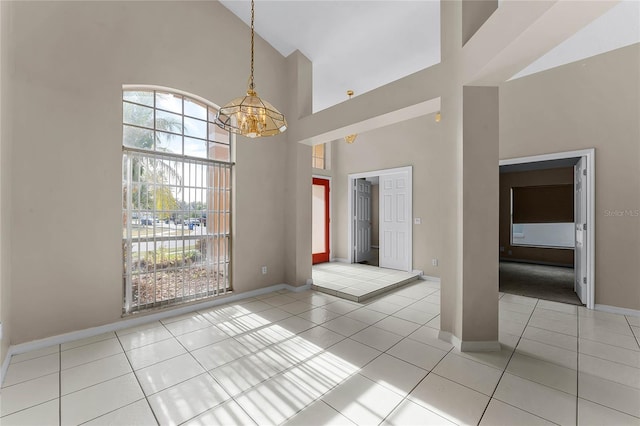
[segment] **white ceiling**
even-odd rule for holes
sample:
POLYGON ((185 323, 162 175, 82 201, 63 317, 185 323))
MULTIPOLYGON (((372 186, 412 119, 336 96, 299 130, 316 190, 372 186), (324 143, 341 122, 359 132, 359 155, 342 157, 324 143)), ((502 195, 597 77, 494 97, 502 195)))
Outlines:
POLYGON ((640 42, 640 0, 627 0, 620 3, 582 29, 514 76, 513 79, 522 77, 593 56, 636 43, 640 42))
MULTIPOLYGON (((297 49, 313 62, 313 108, 315 112, 347 100, 346 90, 354 90, 356 96, 440 62, 440 42, 439 1, 363 1, 309 0, 287 1, 257 0, 255 7, 255 28, 257 33, 266 40, 283 55, 287 56, 297 49)), ((250 17, 250 2, 246 0, 222 0, 221 3, 248 24, 250 17)), ((255 72, 259 79, 259 67, 255 72)))
MULTIPOLYGON (((313 112, 330 107, 347 99, 346 90, 353 89, 356 96, 440 62, 440 0, 373 0, 256 0, 255 13, 255 31, 286 57, 298 49, 313 62, 313 112)), ((628 0, 621 3, 513 77, 516 78, 575 61, 640 41, 640 1, 628 0)), ((222 4, 248 24, 250 17, 250 0, 221 0, 222 4)), ((259 64, 257 64, 257 84, 259 87, 259 64)))

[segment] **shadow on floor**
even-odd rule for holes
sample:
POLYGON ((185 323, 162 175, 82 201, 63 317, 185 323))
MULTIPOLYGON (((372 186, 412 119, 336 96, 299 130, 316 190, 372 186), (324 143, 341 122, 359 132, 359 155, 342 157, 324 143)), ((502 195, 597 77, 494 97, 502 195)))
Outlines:
POLYGON ((583 305, 574 291, 574 269, 565 267, 509 262, 500 262, 499 267, 499 288, 501 292, 520 295, 576 305, 583 305))

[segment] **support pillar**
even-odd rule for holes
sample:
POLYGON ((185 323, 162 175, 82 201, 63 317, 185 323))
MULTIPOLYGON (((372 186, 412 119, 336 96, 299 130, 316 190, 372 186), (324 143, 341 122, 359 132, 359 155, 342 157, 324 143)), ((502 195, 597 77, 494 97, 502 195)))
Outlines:
POLYGON ((440 338, 453 344, 462 351, 500 351, 498 339, 498 226, 499 169, 498 142, 499 134, 498 87, 465 86, 461 73, 463 36, 462 11, 465 3, 455 2, 442 2, 442 59, 448 69, 449 79, 443 89, 442 104, 443 144, 442 157, 447 167, 441 199, 443 207, 443 243, 441 285, 441 325, 440 338))

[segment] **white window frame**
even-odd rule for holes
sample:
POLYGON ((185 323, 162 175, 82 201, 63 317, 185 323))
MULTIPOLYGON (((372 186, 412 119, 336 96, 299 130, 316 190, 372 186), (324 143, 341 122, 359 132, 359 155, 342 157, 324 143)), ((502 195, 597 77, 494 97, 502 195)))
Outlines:
MULTIPOLYGON (((153 219, 151 224, 153 231, 151 239, 147 237, 142 238, 140 230, 135 241, 138 250, 151 243, 154 251, 153 273, 154 277, 153 291, 154 300, 142 303, 139 298, 134 300, 132 272, 134 263, 132 257, 134 240, 132 230, 134 219, 131 200, 133 172, 123 182, 123 195, 127 196, 123 210, 123 262, 123 288, 124 292, 123 315, 144 311, 155 308, 176 305, 181 303, 209 298, 232 291, 232 237, 233 174, 235 153, 234 149, 235 135, 228 134, 229 158, 224 161, 206 158, 191 157, 186 155, 125 146, 123 137, 123 172, 131 172, 130 158, 146 158, 150 161, 169 162, 181 165, 184 177, 185 165, 193 170, 200 167, 200 182, 185 182, 169 184, 154 182, 154 187, 169 188, 174 187, 185 192, 200 191, 202 204, 206 198, 206 220, 198 226, 200 235, 191 235, 196 225, 186 233, 184 223, 177 214, 173 219, 176 237, 158 237, 156 231, 156 206, 148 213, 153 219), (168 246, 181 244, 183 256, 187 242, 196 242, 200 255, 193 264, 183 258, 175 262, 177 266, 170 271, 175 273, 175 286, 180 277, 179 297, 157 299, 156 274, 158 250, 162 250, 166 239, 168 246), (193 267, 204 268, 204 292, 202 283, 192 284, 186 271, 193 267), (182 222, 180 230, 177 222, 182 222)), ((155 115, 158 110, 155 101, 155 92, 167 93, 181 96, 185 100, 197 101, 207 107, 207 122, 210 126, 209 111, 219 109, 217 105, 196 95, 166 87, 146 85, 123 85, 123 108, 125 92, 145 91, 154 93, 154 119, 153 130, 155 139, 156 126, 155 115)), ((203 140, 206 147, 211 147, 210 142, 221 142, 211 138, 211 132, 207 128, 207 136, 203 140)), ((192 221, 196 223, 197 219, 191 219, 192 210, 185 210, 187 229, 192 221)), ((189 137, 184 127, 185 113, 184 108, 181 114, 183 125, 180 133, 182 138, 189 137)), ((160 224, 161 236, 172 227, 160 224)), ((148 275, 150 272, 137 272, 138 275, 148 275)), ((212 154, 210 148, 206 148, 207 156, 212 154)), ((178 259, 180 250, 176 250, 175 258, 178 259)), ((138 208, 137 215, 144 214, 138 208)), ((140 256, 138 252, 138 268, 140 264, 140 256)), ((123 117, 123 130, 126 125, 123 117)))

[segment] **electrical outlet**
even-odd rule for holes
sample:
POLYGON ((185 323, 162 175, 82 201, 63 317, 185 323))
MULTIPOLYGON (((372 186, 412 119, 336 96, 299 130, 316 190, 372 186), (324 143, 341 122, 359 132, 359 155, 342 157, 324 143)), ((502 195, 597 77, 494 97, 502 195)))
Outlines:
POLYGON ((437 258, 433 258, 432 261, 432 266, 438 266, 438 260, 437 258))
POLYGON ((500 252, 504 252, 505 251, 505 247, 504 246, 500 246, 500 252))
POLYGON ((508 255, 512 255, 512 250, 509 250, 508 253, 508 255))
POLYGON ((262 274, 267 274, 267 266, 262 266, 261 270, 262 274))
POLYGON ((414 223, 415 225, 419 225, 423 222, 421 222, 421 218, 420 217, 416 217, 415 219, 414 217, 414 223))

